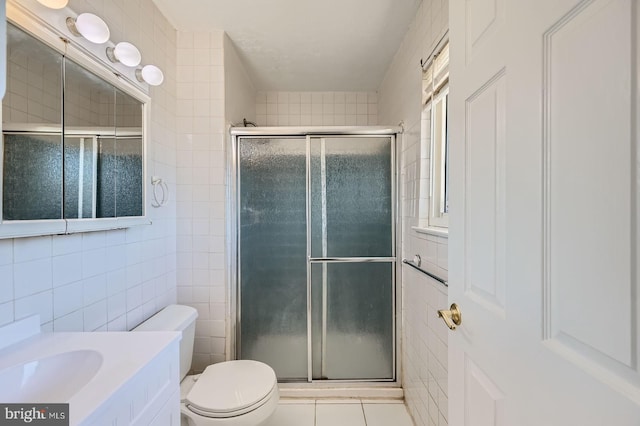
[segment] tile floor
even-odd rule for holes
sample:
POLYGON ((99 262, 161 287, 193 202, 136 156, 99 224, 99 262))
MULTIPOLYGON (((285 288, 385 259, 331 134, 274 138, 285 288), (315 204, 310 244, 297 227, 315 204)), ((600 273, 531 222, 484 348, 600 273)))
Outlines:
POLYGON ((356 399, 334 400, 309 400, 281 399, 274 415, 265 426, 395 426, 413 426, 413 423, 402 401, 372 401, 356 399))

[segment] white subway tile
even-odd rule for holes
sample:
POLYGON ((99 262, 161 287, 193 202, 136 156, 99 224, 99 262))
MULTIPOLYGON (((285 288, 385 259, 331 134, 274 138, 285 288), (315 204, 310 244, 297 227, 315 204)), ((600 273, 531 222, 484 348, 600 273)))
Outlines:
POLYGON ((209 318, 212 320, 225 320, 226 316, 226 305, 221 303, 211 303, 210 306, 210 314, 209 318))
MULTIPOLYGON (((102 248, 90 249, 83 249, 82 256, 82 277, 86 278, 89 277, 102 274, 106 272, 106 250, 103 246, 102 248)), ((104 235, 101 240, 104 247, 104 235)))
POLYGON ((80 280, 82 277, 82 254, 78 252, 66 255, 56 256, 52 258, 52 283, 54 287, 60 286, 66 284, 80 280))
MULTIPOLYGON (((118 318, 123 318, 127 311, 126 306, 126 293, 125 291, 118 293, 111 296, 107 299, 107 317, 109 321, 113 321, 118 318)), ((126 326, 126 320, 123 320, 125 324, 126 326)))
POLYGON ((201 353, 208 354, 212 353, 212 344, 211 346, 212 339, 209 337, 200 337, 196 336, 194 339, 194 352, 197 353, 201 353))
POLYGON ((106 232, 102 231, 103 232, 91 232, 82 234, 82 247, 83 251, 104 248, 106 245, 106 232))
POLYGON ((155 300, 150 300, 142 305, 142 309, 143 315, 144 318, 148 318, 152 316, 160 310, 157 308, 155 300))
POLYGON ((225 321, 221 320, 213 320, 215 321, 210 321, 210 336, 215 337, 224 338, 226 334, 226 328, 225 321))
POLYGON ((83 295, 83 282, 78 282, 59 287, 54 289, 53 294, 53 314, 56 319, 64 316, 72 312, 79 310, 84 306, 83 295))
POLYGON ((211 340, 211 353, 214 354, 225 354, 226 352, 225 343, 225 339, 224 338, 212 337, 211 340))
POLYGON ((126 321, 127 325, 127 330, 131 330, 140 324, 144 319, 142 307, 141 306, 127 312, 127 317, 126 321))
POLYGON ((126 315, 123 315, 113 320, 108 322, 107 327, 108 331, 127 331, 126 315))
POLYGON ((289 118, 289 125, 292 126, 300 126, 301 124, 301 116, 299 115, 291 115, 289 118))
POLYGON ((21 298, 47 290, 52 288, 52 262, 50 257, 43 259, 15 264, 14 269, 14 296, 16 299, 21 298))
POLYGON ((300 108, 300 114, 303 115, 311 115, 312 113, 312 105, 309 103, 302 103, 300 108))
POLYGON ((111 271, 108 272, 106 277, 107 281, 107 295, 110 296, 121 292, 125 290, 127 285, 126 276, 126 268, 122 268, 117 270, 111 271))
POLYGON ((278 93, 276 92, 267 92, 266 95, 266 103, 269 104, 277 104, 278 102, 278 93))
POLYGON ((14 305, 13 301, 9 302, 0 304, 0 326, 5 325, 14 321, 14 305))
POLYGON ((14 300, 14 290, 13 269, 13 265, 10 264, 6 265, 0 266, 0 304, 14 300))
POLYGON ((30 261, 50 257, 52 254, 52 237, 49 236, 41 237, 18 238, 14 240, 14 249, 13 254, 15 263, 30 261))
POLYGON ((300 104, 301 102, 302 97, 300 92, 290 92, 288 96, 288 102, 291 104, 300 104))
POLYGON ((180 276, 178 279, 177 293, 177 297, 178 303, 183 304, 189 304, 194 302, 193 293, 193 287, 180 285, 181 283, 180 276))
POLYGON ((85 305, 89 305, 98 302, 98 301, 106 299, 107 295, 106 279, 106 275, 99 275, 93 277, 87 278, 82 281, 83 285, 83 298, 85 305))
POLYGON ((177 46, 179 50, 188 49, 192 49, 194 46, 194 33, 189 31, 188 32, 182 31, 177 31, 177 46))
POLYGON ((121 229, 119 230, 114 230, 106 232, 105 239, 105 244, 107 247, 114 246, 118 246, 124 244, 126 241, 126 230, 121 229))
POLYGON ((142 303, 142 284, 134 287, 127 290, 126 295, 126 304, 127 312, 131 311, 139 307, 141 307, 142 303))
POLYGON ((56 318, 53 322, 53 330, 56 332, 79 332, 84 331, 84 316, 82 310, 78 310, 60 318, 56 318))
POLYGON ((94 331, 99 328, 105 326, 107 323, 107 300, 102 300, 102 301, 88 306, 84 308, 83 314, 84 318, 84 331, 94 331))
POLYGON ((18 320, 34 314, 39 314, 41 324, 49 322, 53 320, 53 294, 52 290, 46 291, 15 300, 14 305, 15 313, 15 319, 18 320))
POLYGON ((303 104, 308 104, 312 103, 312 94, 309 92, 301 92, 300 95, 300 103, 303 104))
POLYGON ((15 240, 9 239, 0 239, 0 265, 5 265, 13 263, 13 241, 15 240))

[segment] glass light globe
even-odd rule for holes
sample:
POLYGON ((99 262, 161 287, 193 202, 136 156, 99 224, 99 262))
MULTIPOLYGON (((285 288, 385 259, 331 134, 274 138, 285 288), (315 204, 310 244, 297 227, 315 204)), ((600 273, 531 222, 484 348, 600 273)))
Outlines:
POLYGON ((142 68, 140 72, 142 79, 150 85, 155 86, 161 85, 164 79, 164 76, 161 70, 157 66, 153 65, 147 65, 142 68))
POLYGON ((134 67, 140 64, 141 60, 141 56, 140 52, 133 44, 126 42, 119 42, 112 51, 116 59, 123 64, 130 67, 134 67))
POLYGON ((61 9, 65 7, 68 3, 68 0, 38 0, 38 2, 47 7, 53 9, 61 9))
POLYGON ((90 13, 81 13, 75 20, 75 27, 78 33, 80 34, 89 41, 98 44, 106 43, 110 36, 110 32, 106 23, 98 16, 90 13))

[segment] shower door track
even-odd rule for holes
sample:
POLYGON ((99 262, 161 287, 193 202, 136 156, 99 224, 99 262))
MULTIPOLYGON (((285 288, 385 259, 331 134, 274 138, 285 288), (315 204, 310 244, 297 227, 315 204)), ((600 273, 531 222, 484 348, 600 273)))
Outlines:
MULTIPOLYGON (((306 182, 307 196, 306 207, 307 231, 307 382, 287 380, 281 382, 292 385, 325 385, 338 384, 345 387, 358 386, 358 383, 366 383, 370 386, 400 386, 399 372, 401 367, 397 354, 400 348, 399 330, 402 322, 397 318, 400 300, 399 275, 401 271, 397 264, 397 249, 400 237, 397 231, 399 214, 397 166, 398 151, 397 136, 403 131, 399 128, 374 126, 360 127, 326 127, 270 127, 230 128, 231 147, 228 151, 228 159, 227 178, 230 183, 227 187, 228 213, 235 220, 227 222, 228 247, 227 263, 232 289, 230 293, 231 320, 228 327, 227 359, 236 359, 240 346, 241 312, 240 308, 239 231, 239 174, 238 137, 306 137, 306 182), (326 199, 323 203, 322 219, 323 224, 322 257, 311 257, 311 169, 310 165, 311 151, 311 137, 329 137, 352 136, 356 137, 385 136, 391 137, 391 174, 392 222, 392 256, 382 257, 328 257, 326 249, 326 199), (313 379, 312 318, 311 264, 320 264, 325 266, 330 263, 379 263, 393 263, 395 272, 392 276, 393 297, 392 306, 394 323, 393 332, 393 377, 386 379, 313 379)), ((326 315, 326 273, 322 287, 323 300, 322 307, 322 376, 325 369, 326 315)))

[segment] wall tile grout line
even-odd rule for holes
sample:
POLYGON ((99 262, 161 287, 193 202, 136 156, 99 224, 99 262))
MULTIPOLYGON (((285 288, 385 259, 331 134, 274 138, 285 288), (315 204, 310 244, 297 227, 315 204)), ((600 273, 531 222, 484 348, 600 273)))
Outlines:
POLYGON ((362 412, 365 425, 366 426, 368 425, 366 414, 364 408, 364 404, 362 400, 360 400, 360 404, 362 412))

